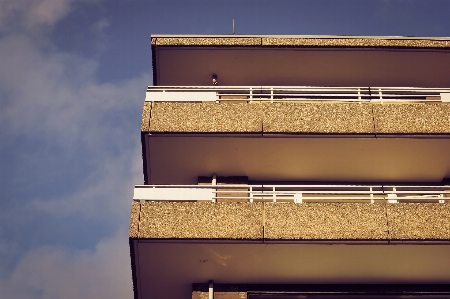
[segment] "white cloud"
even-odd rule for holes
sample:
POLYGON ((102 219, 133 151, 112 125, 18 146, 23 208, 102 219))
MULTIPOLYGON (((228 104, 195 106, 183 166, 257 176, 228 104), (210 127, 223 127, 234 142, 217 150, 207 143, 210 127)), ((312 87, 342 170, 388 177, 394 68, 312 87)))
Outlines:
MULTIPOLYGON (((72 159, 80 151, 85 151, 90 160, 78 162, 91 164, 90 171, 78 181, 71 183, 80 186, 79 192, 61 198, 43 198, 39 193, 31 197, 30 208, 64 215, 83 212, 93 215, 100 210, 116 210, 123 207, 132 190, 123 190, 137 183, 142 183, 142 173, 136 165, 140 164, 139 116, 146 85, 152 80, 146 75, 114 84, 95 84, 96 62, 66 53, 44 53, 35 47, 26 36, 0 39, 0 64, 6 66, 0 69, 0 89, 4 91, 2 98, 0 116, 0 126, 9 129, 10 134, 17 136, 38 136, 38 142, 45 148, 55 146, 61 149, 62 155, 59 159, 72 159)), ((39 151, 26 153, 21 157, 25 167, 33 169, 44 163, 39 157, 39 151)))
POLYGON ((18 265, 8 278, 0 281, 1 298, 27 299, 34 298, 58 299, 62 298, 69 299, 76 298, 93 299, 104 298, 115 299, 132 298, 132 290, 131 267, 129 255, 129 249, 126 235, 123 231, 116 234, 113 238, 102 240, 93 251, 76 251, 66 248, 45 246, 31 250, 27 255, 23 257, 18 265))
POLYGON ((60 52, 44 52, 36 47, 28 36, 19 35, 0 39, 0 64, 4 67, 0 68, 0 84, 4 94, 2 100, 4 107, 1 112, 2 122, 7 122, 12 129, 20 133, 29 132, 30 129, 48 131, 47 129, 63 131, 73 134, 82 125, 95 125, 103 126, 101 117, 116 110, 125 109, 142 102, 146 85, 151 81, 150 77, 145 76, 114 84, 96 84, 96 73, 98 65, 96 61, 88 59, 72 54, 60 52), (79 123, 80 117, 88 122, 79 123))
MULTIPOLYGON (((99 83, 97 79, 98 61, 86 58, 79 54, 60 51, 53 46, 47 31, 38 28, 51 28, 70 13, 75 5, 76 0, 0 0, 0 128, 0 151, 11 151, 18 161, 8 175, 12 195, 27 185, 51 187, 28 191, 22 198, 11 198, 0 208, 0 221, 8 225, 0 225, 0 298, 132 298, 131 275, 127 234, 123 223, 127 223, 131 206, 132 185, 142 182, 139 130, 140 122, 139 118, 146 87, 151 81, 149 74, 113 83, 99 83), (73 219, 110 225, 113 238, 100 240, 95 244, 64 244, 65 241, 51 240, 53 235, 60 235, 59 225, 76 232, 78 223, 73 219), (42 236, 58 246, 36 241, 23 244, 26 234, 42 236), (10 148, 19 139, 29 143, 31 147, 10 148), (15 238, 18 231, 25 237, 15 238), (80 250, 75 248, 95 248, 91 250, 80 250), (14 258, 13 263, 1 263, 14 258), (76 170, 78 175, 71 175, 76 170)), ((101 18, 91 26, 92 33, 108 41, 104 31, 109 25, 109 20, 101 18)), ((80 236, 91 231, 77 231, 76 242, 85 242, 80 236)), ((92 225, 93 236, 102 234, 92 225)))
POLYGON ((36 29, 36 27, 53 25, 64 17, 70 12, 72 4, 76 1, 73 0, 0 0, 0 26, 3 30, 8 30, 20 28, 25 29, 36 29))
MULTIPOLYGON (((88 220, 107 223, 119 222, 129 215, 133 185, 142 181, 139 132, 139 115, 130 114, 130 110, 140 110, 146 86, 151 80, 148 75, 113 84, 99 84, 95 82, 97 62, 68 53, 47 53, 34 45, 27 36, 18 35, 0 39, 0 94, 1 98, 0 125, 8 131, 0 134, 8 134, 12 141, 16 135, 26 139, 38 137, 36 147, 50 148, 56 146, 62 149, 60 156, 52 157, 62 164, 75 157, 73 163, 88 164, 82 172, 86 176, 74 182, 66 182, 70 185, 79 185, 76 189, 65 196, 49 198, 47 193, 30 193, 27 198, 10 198, 15 204, 0 212, 0 219, 26 228, 28 219, 53 217, 57 231, 58 222, 63 223, 67 217, 79 216, 79 222, 88 220), (79 151, 86 152, 85 161, 80 160, 79 151), (134 131, 135 137, 129 137, 134 131)), ((0 281, 1 298, 132 298, 132 286, 128 244, 124 227, 119 227, 121 231, 112 239, 99 241, 93 251, 32 244, 29 251, 18 257, 10 252, 14 248, 24 251, 20 243, 7 244, 5 236, 18 231, 10 231, 7 226, 0 230, 0 258, 18 258, 18 262, 13 269, 0 268, 0 273, 5 278, 0 281)), ((26 177, 25 172, 43 165, 39 155, 33 150, 22 152, 21 160, 24 166, 17 178, 26 177)), ((43 180, 49 174, 38 171, 35 181, 43 180)), ((51 235, 52 231, 41 232, 38 226, 33 228, 36 233, 51 235)), ((111 225, 111 233, 118 229, 118 225, 111 225)), ((70 174, 71 168, 63 171, 70 174)), ((31 233, 25 229, 22 234, 31 233)))

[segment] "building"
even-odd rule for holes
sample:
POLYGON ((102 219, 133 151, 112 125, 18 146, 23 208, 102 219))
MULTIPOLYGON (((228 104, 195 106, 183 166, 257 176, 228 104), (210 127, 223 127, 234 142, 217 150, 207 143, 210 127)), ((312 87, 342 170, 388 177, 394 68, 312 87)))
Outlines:
POLYGON ((295 298, 412 298, 450 298, 450 210, 448 202, 450 194, 450 39, 439 38, 382 37, 198 35, 193 36, 153 35, 151 39, 154 83, 147 90, 141 125, 144 184, 135 187, 130 226, 130 248, 135 298, 212 298, 295 298))

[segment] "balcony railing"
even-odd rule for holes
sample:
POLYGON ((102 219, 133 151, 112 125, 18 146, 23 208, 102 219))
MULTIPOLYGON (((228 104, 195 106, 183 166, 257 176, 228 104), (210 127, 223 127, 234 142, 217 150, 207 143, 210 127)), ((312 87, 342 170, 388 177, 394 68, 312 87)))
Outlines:
POLYGON ((139 201, 190 201, 231 202, 235 201, 248 202, 268 202, 321 203, 330 202, 397 203, 443 203, 450 198, 450 186, 395 186, 373 185, 230 185, 137 185, 134 190, 134 200, 139 201))
POLYGON ((350 102, 413 102, 450 102, 450 88, 425 88, 403 87, 320 87, 298 86, 165 86, 148 86, 145 101, 156 102, 204 102, 227 101, 245 101, 249 102, 256 101, 327 101, 350 102))

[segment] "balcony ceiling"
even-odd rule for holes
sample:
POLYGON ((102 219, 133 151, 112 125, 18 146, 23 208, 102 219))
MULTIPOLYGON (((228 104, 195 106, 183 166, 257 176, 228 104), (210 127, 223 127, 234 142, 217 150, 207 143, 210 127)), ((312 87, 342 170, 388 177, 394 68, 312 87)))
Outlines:
POLYGON ((422 138, 344 138, 264 137, 260 135, 241 137, 183 137, 183 135, 163 135, 154 134, 146 136, 147 162, 146 169, 150 184, 197 184, 197 176, 210 176, 214 173, 221 176, 248 176, 249 180, 258 181, 300 181, 381 182, 385 183, 394 182, 416 183, 420 182, 441 183, 443 178, 450 177, 450 139, 422 138))
POLYGON ((209 280, 219 283, 299 284, 306 283, 390 283, 412 283, 417 284, 450 283, 450 261, 448 257, 449 245, 343 245, 242 243, 238 244, 216 243, 163 242, 163 243, 133 240, 136 269, 136 279, 139 298, 191 298, 192 283, 205 283, 209 280))
POLYGON ((154 46, 154 85, 169 86, 207 86, 212 84, 212 75, 217 74, 219 85, 228 86, 276 86, 362 86, 431 87, 450 87, 450 49, 420 48, 319 47, 278 47, 248 46, 242 47, 154 46))

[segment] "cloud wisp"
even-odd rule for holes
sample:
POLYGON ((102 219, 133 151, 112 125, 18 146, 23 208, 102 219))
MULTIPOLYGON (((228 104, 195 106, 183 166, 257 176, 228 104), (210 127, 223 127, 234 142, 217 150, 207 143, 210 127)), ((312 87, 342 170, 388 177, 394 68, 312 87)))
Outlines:
POLYGON ((42 26, 50 26, 54 25, 68 14, 71 10, 71 8, 75 0, 2 0, 0 3, 0 27, 5 31, 16 30, 20 28, 26 30, 34 30, 42 26))

